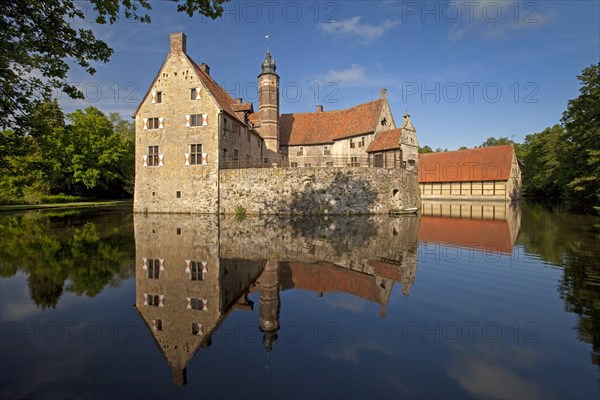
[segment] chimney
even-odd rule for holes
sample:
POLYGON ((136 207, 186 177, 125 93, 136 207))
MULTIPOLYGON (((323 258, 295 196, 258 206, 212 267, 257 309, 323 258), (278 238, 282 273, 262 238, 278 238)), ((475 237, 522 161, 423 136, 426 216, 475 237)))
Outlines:
POLYGON ((210 76, 210 68, 207 64, 203 63, 199 65, 199 68, 208 75, 210 76))
POLYGON ((319 113, 323 112, 323 105, 317 105, 316 108, 316 112, 319 113))
POLYGON ((387 99, 387 89, 385 88, 381 88, 380 91, 380 98, 383 99, 387 99))
POLYGON ((185 34, 180 32, 181 33, 174 33, 170 34, 170 52, 173 53, 181 52, 186 53, 186 36, 185 34))
POLYGON ((239 104, 243 104, 243 98, 239 97, 241 98, 236 98, 236 102, 239 104))

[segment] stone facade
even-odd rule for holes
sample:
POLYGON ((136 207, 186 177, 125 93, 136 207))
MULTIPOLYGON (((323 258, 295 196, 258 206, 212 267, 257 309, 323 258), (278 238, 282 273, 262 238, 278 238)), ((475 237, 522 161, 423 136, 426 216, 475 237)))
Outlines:
MULTIPOLYGON (((321 106, 316 113, 292 114, 279 114, 279 77, 276 72, 276 64, 269 51, 258 75, 258 111, 254 112, 253 104, 233 98, 210 77, 210 68, 205 64, 196 64, 186 53, 186 36, 182 33, 170 34, 170 50, 168 55, 134 115, 136 134, 134 211, 149 213, 229 213, 239 204, 252 213, 385 213, 391 208, 419 206, 419 194, 416 188, 416 174, 400 162, 388 167, 396 170, 364 172, 355 171, 356 167, 373 166, 366 149, 382 134, 396 127, 387 99, 387 91, 382 89, 380 99, 348 109, 324 112, 321 106), (325 171, 289 171, 296 166, 309 168, 324 167, 325 171), (246 174, 249 181, 235 182, 235 175, 246 174), (304 179, 307 175, 317 178, 312 186, 304 179), (247 197, 241 203, 237 197, 247 197)), ((403 157, 413 157, 413 153, 406 151, 403 157)))
POLYGON ((220 170, 220 213, 234 213, 238 205, 252 214, 362 214, 387 213, 391 209, 397 209, 407 207, 418 207, 420 203, 415 171, 386 169, 382 168, 288 168, 220 170))

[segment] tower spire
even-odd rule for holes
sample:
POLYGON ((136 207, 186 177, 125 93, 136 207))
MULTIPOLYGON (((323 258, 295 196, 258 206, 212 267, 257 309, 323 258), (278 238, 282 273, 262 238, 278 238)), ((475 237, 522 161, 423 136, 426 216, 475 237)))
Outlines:
POLYGON ((265 37, 267 44, 267 54, 270 54, 270 42, 269 35, 265 35, 265 37))

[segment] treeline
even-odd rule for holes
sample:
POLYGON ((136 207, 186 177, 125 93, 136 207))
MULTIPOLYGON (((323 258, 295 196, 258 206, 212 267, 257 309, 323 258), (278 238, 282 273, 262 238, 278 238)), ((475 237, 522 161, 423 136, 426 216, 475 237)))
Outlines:
POLYGON ((107 116, 95 107, 89 107, 84 110, 78 110, 65 116, 56 100, 38 104, 31 115, 31 129, 26 136, 15 135, 11 130, 2 131, 2 136, 10 139, 2 143, 10 143, 10 147, 0 149, 5 156, 0 171, 0 203, 8 204, 53 202, 97 198, 110 199, 130 197, 133 192, 134 182, 134 124, 126 121, 117 113, 111 113, 107 116))
MULTIPOLYGON (((516 143, 506 137, 496 138, 490 137, 478 147, 486 147, 510 144, 514 145, 517 156, 523 163, 522 171, 523 193, 530 196, 549 197, 578 200, 590 205, 600 205, 600 63, 586 68, 578 78, 581 84, 580 95, 568 102, 567 110, 562 115, 561 123, 545 129, 541 132, 526 135, 524 143, 516 143)), ((428 145, 419 149, 420 153, 434 152, 428 145)), ((439 148, 435 151, 447 151, 439 148)))

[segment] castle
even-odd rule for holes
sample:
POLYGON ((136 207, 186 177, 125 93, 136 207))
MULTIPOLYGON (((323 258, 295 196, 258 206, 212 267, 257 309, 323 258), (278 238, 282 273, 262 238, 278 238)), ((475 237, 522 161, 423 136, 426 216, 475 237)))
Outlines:
POLYGON ((420 201, 416 177, 418 154, 416 131, 407 112, 404 116, 402 126, 397 128, 387 100, 386 88, 381 90, 379 99, 343 110, 325 111, 321 105, 312 113, 279 114, 279 77, 276 71, 276 63, 268 49, 258 77, 258 110, 254 111, 254 105, 240 98, 234 99, 212 79, 208 65, 195 63, 186 53, 186 36, 182 33, 170 34, 170 52, 134 114, 136 134, 136 164, 134 212, 214 213, 231 212, 237 205, 257 213, 351 212, 366 213, 386 212, 390 208, 415 205, 420 201), (357 187, 366 186, 373 194, 364 198, 364 202, 358 203, 351 193, 344 194, 340 189, 335 196, 306 197, 307 181, 311 187, 310 193, 334 192, 350 181, 357 187), (227 184, 241 179, 228 170, 244 171, 243 179, 261 181, 259 191, 242 193, 245 199, 230 199, 230 192, 240 189, 227 184), (286 174, 285 179, 280 177, 278 187, 268 183, 273 174, 286 174), (384 172, 363 171, 375 168, 388 170, 384 172), (273 202, 258 201, 273 197, 273 202))

